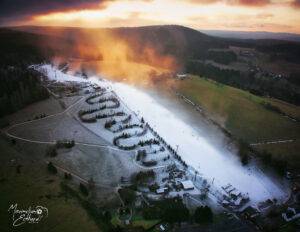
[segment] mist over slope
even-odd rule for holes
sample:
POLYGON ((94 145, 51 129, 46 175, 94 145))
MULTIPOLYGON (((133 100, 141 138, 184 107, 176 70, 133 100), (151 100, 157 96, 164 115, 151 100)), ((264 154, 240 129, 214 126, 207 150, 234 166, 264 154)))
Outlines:
POLYGON ((60 37, 72 41, 83 43, 87 45, 98 44, 102 42, 98 38, 105 34, 126 42, 129 46, 133 48, 135 54, 139 54, 147 47, 151 47, 158 53, 161 55, 170 55, 176 57, 176 59, 182 60, 189 57, 194 58, 198 58, 203 57, 206 51, 211 48, 224 48, 228 47, 228 43, 222 39, 217 38, 203 34, 196 30, 182 26, 172 25, 165 25, 161 26, 130 27, 89 29, 83 28, 57 27, 40 27, 32 26, 18 27, 12 28, 16 30, 38 34, 48 35, 60 37))
MULTIPOLYGON (((300 63, 300 54, 299 56, 300 43, 289 41, 275 39, 271 39, 267 37, 264 39, 255 39, 255 33, 248 39, 241 39, 236 37, 234 31, 231 35, 228 31, 227 36, 232 38, 223 38, 212 36, 217 34, 208 35, 193 29, 187 27, 176 25, 162 25, 160 26, 131 27, 109 28, 92 28, 58 27, 49 27, 29 26, 15 27, 11 29, 37 34, 48 35, 62 38, 71 42, 82 46, 86 46, 86 49, 93 50, 93 47, 107 43, 107 39, 103 42, 100 38, 104 36, 110 38, 110 40, 117 40, 125 43, 131 48, 132 52, 127 58, 142 62, 155 63, 155 61, 146 56, 144 50, 150 48, 158 55, 166 55, 174 57, 180 64, 187 59, 207 59, 207 50, 214 49, 225 49, 231 46, 247 47, 256 49, 256 50, 268 53, 270 55, 275 55, 296 63, 300 63)), ((100 54, 94 54, 91 52, 87 55, 91 58, 99 58, 100 54)), ((74 45, 72 49, 77 49, 74 45)))
POLYGON ((63 57, 63 59, 78 58, 84 61, 102 61, 97 66, 97 71, 108 76, 136 79, 144 79, 150 76, 156 76, 163 69, 173 73, 184 72, 206 77, 221 83, 249 91, 257 95, 274 97, 294 104, 299 105, 299 90, 298 82, 300 58, 300 42, 264 39, 260 40, 246 39, 229 39, 210 36, 193 29, 176 25, 163 25, 159 26, 108 28, 95 28, 43 27, 29 26, 12 28, 16 30, 33 34, 47 36, 49 40, 44 42, 45 45, 37 44, 46 53, 52 52, 53 56, 63 57), (154 68, 146 69, 137 64, 147 65, 154 68), (132 77, 139 73, 141 77, 132 77))

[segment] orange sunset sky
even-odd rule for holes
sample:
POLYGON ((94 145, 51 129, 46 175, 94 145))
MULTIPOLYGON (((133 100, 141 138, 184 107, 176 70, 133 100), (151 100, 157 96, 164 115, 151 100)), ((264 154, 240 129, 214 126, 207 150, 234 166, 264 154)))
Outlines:
POLYGON ((115 0, 97 0, 78 1, 74 0, 62 1, 26 0, 3 0, 4 3, 0 3, 0 24, 5 26, 26 25, 69 26, 92 27, 108 27, 139 26, 165 24, 178 24, 198 29, 208 29, 250 31, 263 31, 300 33, 300 0, 115 0))

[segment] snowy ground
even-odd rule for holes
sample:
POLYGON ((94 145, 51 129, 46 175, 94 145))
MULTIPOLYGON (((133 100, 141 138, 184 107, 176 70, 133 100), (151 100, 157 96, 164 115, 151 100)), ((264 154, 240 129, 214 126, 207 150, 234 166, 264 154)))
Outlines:
POLYGON ((32 67, 39 70, 41 72, 46 75, 49 79, 50 80, 60 82, 89 82, 88 80, 72 75, 64 73, 58 70, 53 68, 54 67, 49 64, 44 64, 46 65, 33 65, 32 67))
MULTIPOLYGON (((73 139, 78 142, 85 143, 89 143, 103 145, 109 144, 91 131, 87 130, 87 128, 82 126, 78 121, 66 114, 62 115, 58 115, 54 117, 38 120, 32 121, 31 123, 25 124, 9 129, 9 132, 12 134, 26 139, 40 141, 51 141, 67 139, 73 139)), ((21 112, 18 117, 22 117, 21 112)))
MULTIPOLYGON (((180 119, 176 114, 162 106, 159 102, 146 93, 131 86, 121 83, 111 83, 107 81, 102 81, 94 77, 88 80, 102 87, 106 87, 115 91, 124 104, 126 106, 138 114, 139 118, 144 117, 145 121, 149 123, 152 128, 174 148, 178 147, 178 153, 186 163, 198 171, 203 178, 207 179, 209 183, 213 183, 214 187, 222 192, 222 187, 230 183, 239 191, 249 195, 251 202, 255 204, 262 201, 275 198, 279 200, 284 200, 288 195, 288 191, 273 178, 267 176, 255 166, 243 167, 240 163, 236 156, 225 150, 216 149, 201 133, 180 119)), ((62 74, 52 70, 51 65, 42 65, 44 71, 56 81, 88 81, 66 74, 62 74)), ((99 124, 91 124, 86 126, 102 134, 102 137, 112 139, 111 135, 100 128, 99 124)))
POLYGON ((251 200, 255 203, 268 199, 286 199, 287 193, 282 186, 274 182, 275 180, 269 178, 255 167, 243 167, 235 156, 224 150, 222 151, 218 150, 205 139, 204 135, 200 134, 189 125, 179 119, 174 113, 160 105, 157 101, 149 95, 131 86, 121 83, 114 83, 113 88, 118 94, 121 99, 135 112, 139 112, 152 127, 170 144, 174 147, 178 146, 178 153, 187 164, 195 168, 205 178, 210 182, 214 181, 214 185, 219 188, 229 183, 243 193, 248 193, 251 200))

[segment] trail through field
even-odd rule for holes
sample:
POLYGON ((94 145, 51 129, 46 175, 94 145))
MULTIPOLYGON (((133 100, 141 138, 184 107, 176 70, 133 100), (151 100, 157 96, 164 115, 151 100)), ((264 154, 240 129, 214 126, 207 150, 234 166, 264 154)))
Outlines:
POLYGON ((286 143, 290 143, 295 141, 294 139, 291 139, 287 140, 280 140, 266 141, 255 143, 253 143, 249 144, 252 146, 256 146, 268 144, 275 144, 286 143))

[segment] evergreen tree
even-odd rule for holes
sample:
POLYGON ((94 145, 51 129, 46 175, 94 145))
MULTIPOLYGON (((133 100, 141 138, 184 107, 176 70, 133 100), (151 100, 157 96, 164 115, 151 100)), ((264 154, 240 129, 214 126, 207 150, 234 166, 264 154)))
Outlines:
POLYGON ((213 222, 213 213, 210 207, 206 206, 202 207, 203 206, 199 207, 195 210, 194 217, 195 222, 201 224, 209 223, 213 222))

